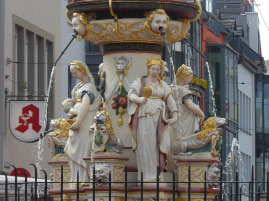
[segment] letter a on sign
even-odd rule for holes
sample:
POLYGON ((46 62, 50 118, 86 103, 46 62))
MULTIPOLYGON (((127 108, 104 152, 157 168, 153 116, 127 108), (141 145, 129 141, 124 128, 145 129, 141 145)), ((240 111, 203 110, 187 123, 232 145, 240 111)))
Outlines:
POLYGON ((45 129, 46 124, 45 119, 45 101, 10 101, 10 129, 15 138, 16 138, 21 141, 26 142, 34 142, 38 140, 40 136, 40 135, 45 129))

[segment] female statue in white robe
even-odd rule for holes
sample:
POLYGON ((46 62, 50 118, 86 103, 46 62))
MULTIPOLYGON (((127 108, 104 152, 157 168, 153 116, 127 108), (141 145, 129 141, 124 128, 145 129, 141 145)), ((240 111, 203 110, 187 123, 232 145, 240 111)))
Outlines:
POLYGON ((96 89, 93 77, 85 63, 80 61, 73 61, 70 65, 70 70, 73 77, 82 81, 74 87, 72 91, 72 99, 67 99, 63 102, 63 106, 65 109, 69 107, 68 111, 68 115, 70 119, 74 119, 75 123, 71 127, 69 131, 69 136, 64 150, 68 158, 68 162, 71 170, 71 182, 77 182, 77 172, 79 172, 79 178, 80 182, 89 182, 90 175, 87 169, 86 162, 82 159, 90 156, 91 142, 89 133, 90 127, 93 123, 93 115, 97 112, 100 101, 100 96, 96 89))
POLYGON ((148 71, 148 75, 144 77, 138 78, 131 84, 128 95, 128 111, 130 116, 131 116, 129 124, 132 131, 134 144, 133 148, 136 154, 138 173, 138 181, 141 177, 141 173, 143 171, 144 181, 156 181, 157 175, 157 165, 160 169, 160 173, 162 173, 166 165, 166 159, 170 146, 170 139, 166 124, 174 124, 177 120, 177 111, 175 102, 171 94, 169 86, 163 81, 159 77, 163 64, 162 60, 154 56, 147 60, 146 64, 148 71), (171 118, 165 121, 166 117, 162 114, 166 106, 168 106, 171 118))
POLYGON ((174 137, 171 137, 172 140, 179 139, 193 135, 195 131, 199 130, 199 123, 201 123, 204 119, 204 114, 198 105, 194 104, 192 98, 192 93, 189 88, 189 84, 193 77, 193 72, 191 68, 183 64, 178 70, 176 74, 177 82, 177 84, 172 91, 174 99, 175 99, 179 113, 178 119, 177 123, 173 125, 174 131, 174 137))

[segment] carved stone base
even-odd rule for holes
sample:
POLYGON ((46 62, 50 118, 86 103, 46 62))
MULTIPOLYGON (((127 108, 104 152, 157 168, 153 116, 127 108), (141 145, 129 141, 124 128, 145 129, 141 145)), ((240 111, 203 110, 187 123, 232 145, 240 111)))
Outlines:
POLYGON ((65 155, 62 155, 57 161, 54 157, 54 160, 47 163, 53 167, 53 181, 54 181, 53 185, 53 189, 55 190, 60 189, 61 184, 56 182, 60 182, 61 180, 61 166, 63 166, 63 181, 65 182, 63 187, 66 188, 70 188, 68 183, 70 180, 71 176, 71 172, 68 164, 67 159, 65 155))
POLYGON ((124 186, 124 183, 120 183, 125 181, 125 166, 127 165, 129 158, 123 157, 122 155, 114 153, 97 153, 92 155, 91 160, 87 159, 88 158, 85 159, 89 164, 91 175, 91 181, 93 181, 93 177, 94 167, 95 169, 95 176, 96 186, 108 186, 109 178, 109 172, 111 172, 111 181, 113 186, 124 186))
MULTIPOLYGON (((205 172, 207 176, 208 174, 208 170, 212 164, 217 163, 218 165, 219 161, 219 160, 211 158, 211 159, 207 158, 207 159, 200 158, 200 159, 195 156, 195 154, 194 153, 191 159, 189 156, 175 156, 173 157, 176 165, 176 169, 178 177, 178 182, 188 182, 189 178, 188 174, 190 170, 190 181, 193 182, 199 182, 197 183, 191 183, 191 188, 203 188, 204 186, 205 178, 205 172)), ((177 187, 184 188, 188 187, 188 183, 179 183, 177 187)))
POLYGON ((219 192, 219 189, 213 189, 207 184, 205 190, 205 182, 205 178, 208 174, 210 166, 215 163, 219 163, 216 157, 212 157, 210 153, 211 152, 200 153, 194 154, 190 156, 173 156, 176 165, 176 169, 178 178, 177 177, 178 182, 187 182, 185 183, 178 183, 178 191, 180 192, 179 197, 177 200, 182 201, 188 201, 188 185, 189 177, 188 173, 190 172, 190 182, 197 182, 199 183, 191 183, 191 187, 190 192, 192 201, 203 201, 205 197, 204 191, 206 194, 206 200, 213 201, 219 192))

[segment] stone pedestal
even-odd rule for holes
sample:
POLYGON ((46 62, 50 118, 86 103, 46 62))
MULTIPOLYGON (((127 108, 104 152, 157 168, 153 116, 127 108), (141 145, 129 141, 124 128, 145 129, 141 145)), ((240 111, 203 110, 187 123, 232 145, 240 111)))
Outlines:
MULTIPOLYGON (((216 159, 218 158, 209 157, 211 158, 201 157, 196 157, 195 158, 196 154, 191 155, 193 156, 175 156, 173 157, 176 165, 176 169, 178 177, 178 182, 188 182, 189 178, 189 171, 190 173, 190 181, 193 182, 202 182, 200 183, 192 183, 190 187, 194 187, 199 188, 204 187, 205 177, 205 173, 208 173, 208 170, 211 165, 215 163, 219 163, 220 161, 216 159)), ((187 187, 189 183, 179 183, 179 187, 187 187)), ((202 154, 207 154, 205 153, 204 153, 202 154)))
POLYGON ((212 157, 210 152, 202 152, 204 153, 199 153, 188 156, 173 156, 176 165, 177 179, 178 183, 179 181, 178 188, 180 193, 179 200, 183 201, 188 200, 188 181, 192 182, 190 191, 191 195, 191 200, 204 200, 204 192, 206 192, 207 200, 214 200, 217 194, 219 193, 219 189, 212 189, 207 182, 206 190, 204 181, 209 182, 207 176, 209 172, 209 169, 212 164, 220 162, 217 157, 212 157), (190 173, 190 178, 189 176, 190 173))
POLYGON ((83 159, 89 164, 89 169, 91 173, 90 180, 93 181, 93 177, 94 167, 95 169, 95 176, 96 186, 108 186, 109 178, 109 171, 111 174, 111 181, 113 186, 124 186, 125 176, 125 166, 127 165, 129 158, 127 158, 119 154, 113 153, 98 153, 92 155, 91 159, 87 158, 83 159))
POLYGON ((60 189, 61 183, 60 185, 61 179, 61 166, 63 166, 63 176, 64 188, 69 188, 69 184, 71 176, 71 172, 68 164, 67 159, 65 155, 59 155, 59 157, 57 158, 54 157, 53 159, 54 160, 47 163, 53 167, 53 181, 54 181, 53 185, 53 189, 56 190, 60 189))

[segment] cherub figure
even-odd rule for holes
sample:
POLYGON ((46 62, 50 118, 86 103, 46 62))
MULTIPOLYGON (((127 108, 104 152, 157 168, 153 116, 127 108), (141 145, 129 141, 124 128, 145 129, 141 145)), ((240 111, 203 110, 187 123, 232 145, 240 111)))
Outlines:
POLYGON ((82 38, 86 38, 87 36, 87 26, 88 22, 87 17, 85 13, 73 13, 73 17, 72 21, 73 31, 77 34, 77 38, 78 40, 82 40, 82 38))
POLYGON ((156 11, 151 12, 146 21, 146 26, 150 27, 151 31, 157 34, 159 34, 163 31, 164 32, 166 32, 167 26, 168 28, 169 17, 166 13, 165 10, 161 9, 154 10, 156 11))

